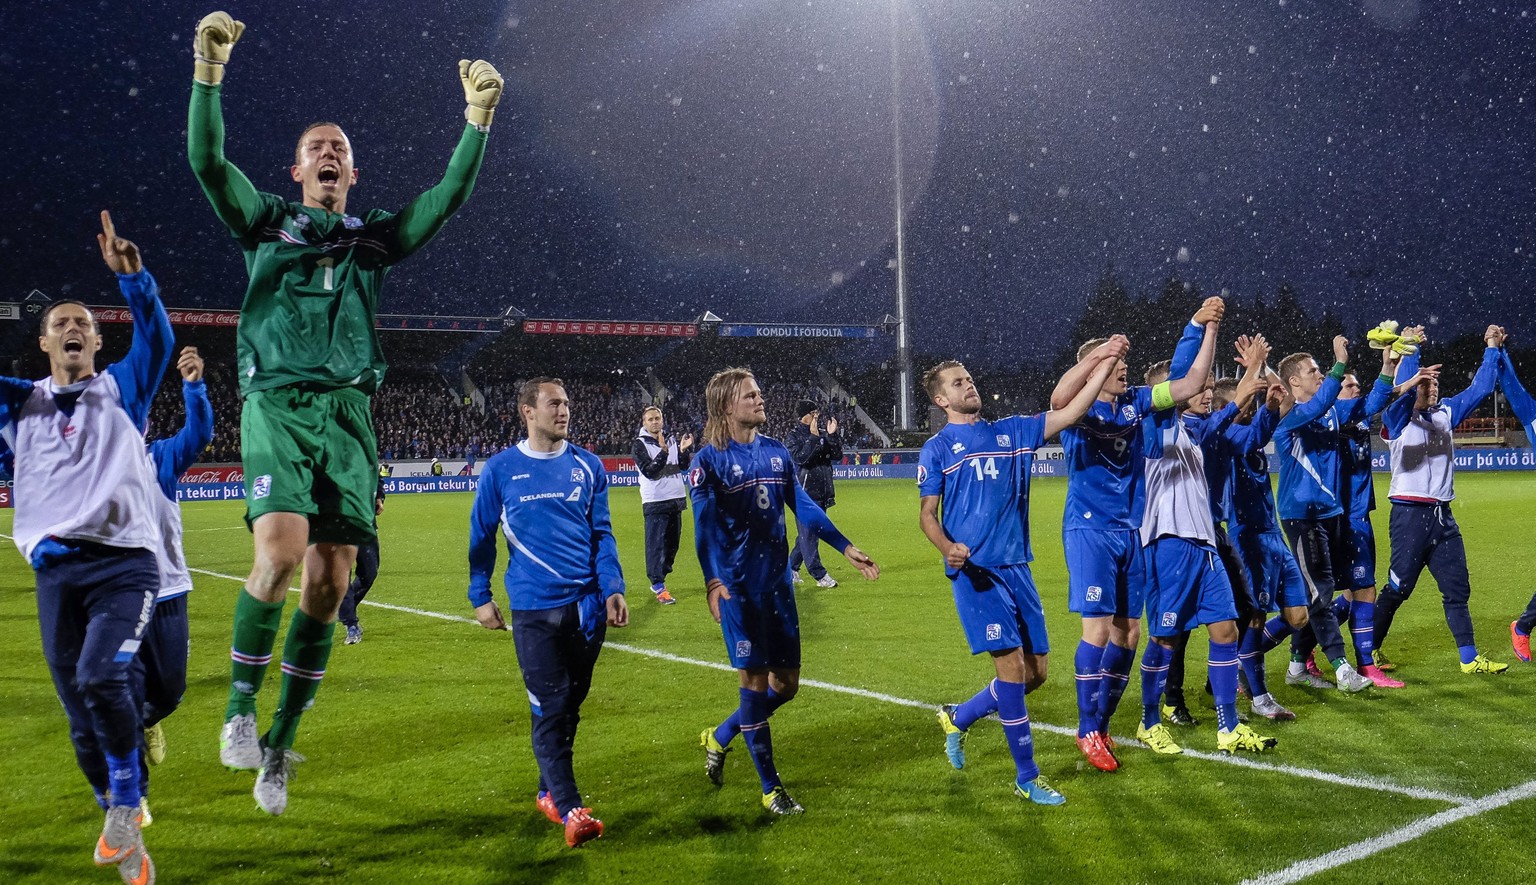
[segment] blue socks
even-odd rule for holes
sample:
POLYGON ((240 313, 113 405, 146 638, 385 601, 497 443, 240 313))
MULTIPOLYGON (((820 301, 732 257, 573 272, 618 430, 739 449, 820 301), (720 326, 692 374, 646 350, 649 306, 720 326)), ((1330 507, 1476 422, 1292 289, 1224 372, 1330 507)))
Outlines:
POLYGON ((1074 659, 1077 698, 1079 711, 1078 737, 1083 737, 1098 730, 1101 684, 1101 662, 1106 652, 1105 647, 1096 646, 1085 640, 1080 640, 1074 659))
POLYGON ((1161 700, 1166 682, 1169 664, 1172 654, 1172 650, 1154 641, 1149 641, 1143 653, 1141 663, 1141 683, 1143 711, 1142 726, 1149 729, 1158 724, 1161 718, 1161 700))
POLYGON ((1002 722, 1004 734, 1017 769, 1017 782, 1022 783, 1035 779, 1039 774, 1039 767, 1034 763, 1032 736, 1025 701, 1025 687, 1023 683, 1006 682, 998 678, 993 684, 997 697, 997 711, 1002 722))
POLYGON ((1374 622, 1375 602, 1356 601, 1351 606, 1351 635, 1360 668, 1374 665, 1374 622))
POLYGON ((1232 731, 1238 723, 1236 704, 1238 664, 1238 647, 1236 643, 1219 643, 1213 640, 1209 644, 1208 672, 1217 714, 1218 731, 1232 731))
POLYGON ((966 730, 977 721, 997 711, 999 707, 997 692, 998 680, 994 679, 985 687, 975 695, 955 708, 952 718, 953 723, 962 730, 966 730))
POLYGON ((1102 675, 1097 718, 1098 731, 1108 733, 1110 721, 1128 685, 1130 671, 1135 661, 1135 648, 1125 648, 1111 641, 1105 648, 1101 664, 1102 675))
POLYGON ((1476 646, 1459 646, 1458 651, 1461 664, 1468 664, 1473 662, 1478 654, 1476 646))
MULTIPOLYGON (((715 738, 721 747, 726 747, 735 736, 741 732, 742 711, 739 706, 715 731, 715 738)), ((771 715, 787 701, 783 698, 770 687, 766 695, 768 704, 764 719, 771 715)))
POLYGON ((1268 693, 1263 647, 1267 639, 1267 628, 1265 629, 1250 629, 1244 635, 1240 644, 1239 663, 1248 683, 1252 696, 1256 698, 1268 693))
POLYGON ((136 748, 129 751, 127 755, 119 757, 109 753, 104 753, 108 767, 111 797, 111 805, 137 807, 141 804, 142 796, 140 778, 139 752, 136 748))
POLYGON ((765 795, 781 784, 774 764, 770 730, 768 721, 770 704, 767 693, 741 688, 739 713, 741 722, 741 733, 760 777, 765 795))

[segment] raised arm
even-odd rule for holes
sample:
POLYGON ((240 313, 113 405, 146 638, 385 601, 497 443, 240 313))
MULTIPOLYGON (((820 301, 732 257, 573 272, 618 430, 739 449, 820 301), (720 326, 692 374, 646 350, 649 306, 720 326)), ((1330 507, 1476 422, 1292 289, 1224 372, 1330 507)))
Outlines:
POLYGON ((1202 309, 1202 313, 1210 317, 1205 323, 1204 333, 1199 350, 1186 374, 1176 378, 1170 373, 1168 391, 1174 403, 1186 401, 1202 391, 1213 367, 1216 339, 1224 309, 1220 298, 1210 298, 1202 309))
POLYGON ((259 218, 260 194, 245 175, 224 156, 225 134, 220 100, 222 77, 233 47, 243 32, 244 25, 222 12, 214 12, 204 17, 197 27, 194 39, 195 66, 187 129, 188 158, 193 171, 221 222, 239 237, 248 234, 259 218))
POLYGON ((1098 364, 1074 397, 1062 408, 1052 410, 1046 413, 1044 435, 1046 439, 1054 437, 1064 429, 1073 425, 1083 418, 1098 396, 1103 386, 1114 371, 1123 355, 1125 339, 1121 338, 1122 346, 1120 354, 1112 353, 1101 358, 1098 364))
POLYGON ((1176 346, 1170 363, 1169 378, 1182 378, 1188 374, 1203 342, 1205 323, 1219 319, 1224 311, 1224 302, 1219 296, 1205 299, 1201 307, 1186 325, 1176 346))
POLYGON ((132 319, 133 336, 129 351, 123 359, 106 367, 120 388, 123 405, 141 432, 146 426, 152 399, 169 362, 174 340, 174 335, 154 278, 144 269, 138 249, 133 243, 117 236, 109 212, 101 212, 103 231, 97 238, 103 258, 109 269, 118 275, 120 289, 127 301, 132 319))
POLYGON ((1485 334, 1486 346, 1482 362, 1467 389, 1443 400, 1451 412, 1451 423, 1453 427, 1461 422, 1467 414, 1476 409, 1493 391, 1497 380, 1501 348, 1506 336, 1504 328, 1490 324, 1485 334))
POLYGON ((1517 418, 1527 430, 1528 434, 1536 434, 1536 428, 1532 428, 1536 421, 1536 402, 1520 381, 1507 351, 1500 351, 1499 383, 1510 406, 1517 418))
POLYGON ((203 361, 194 347, 183 348, 178 366, 183 378, 183 395, 185 411, 185 420, 180 430, 170 438, 156 441, 150 445, 150 455, 155 465, 160 486, 170 500, 175 500, 175 488, 180 476, 194 464, 199 454, 203 452, 212 440, 214 432, 213 411, 203 379, 203 361))
POLYGON ((1129 342, 1123 335, 1114 335, 1071 367, 1059 380, 1050 397, 1050 405, 1052 409, 1061 409, 1066 407, 1078 394, 1096 369, 1100 360, 1113 350, 1117 350, 1123 354, 1128 352, 1129 342))

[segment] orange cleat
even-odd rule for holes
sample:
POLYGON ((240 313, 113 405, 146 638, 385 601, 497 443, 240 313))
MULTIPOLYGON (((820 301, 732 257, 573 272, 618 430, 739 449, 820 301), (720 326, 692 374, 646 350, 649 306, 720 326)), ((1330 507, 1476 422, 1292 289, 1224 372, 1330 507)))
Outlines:
POLYGON ((590 809, 585 807, 578 807, 570 811, 565 817, 565 838, 568 846, 574 848, 602 836, 604 832, 603 822, 593 817, 590 809))
POLYGON ((1077 745, 1092 766, 1102 771, 1111 772, 1117 770, 1119 766, 1118 761, 1105 743, 1104 735, 1099 732, 1095 732, 1077 738, 1077 745))

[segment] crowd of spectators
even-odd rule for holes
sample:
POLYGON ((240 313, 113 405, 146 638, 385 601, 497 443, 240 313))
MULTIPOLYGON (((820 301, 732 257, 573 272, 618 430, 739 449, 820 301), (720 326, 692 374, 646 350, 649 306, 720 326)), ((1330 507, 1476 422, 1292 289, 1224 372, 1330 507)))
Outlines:
MULTIPOLYGON (((516 400, 520 378, 479 384, 479 399, 465 396, 436 375, 414 375, 393 370, 372 399, 372 412, 381 461, 442 459, 480 461, 523 438, 516 400)), ((565 386, 571 401, 570 440, 600 455, 628 455, 639 428, 642 410, 653 400, 634 377, 617 375, 595 379, 565 379, 565 386)), ((762 432, 784 440, 797 420, 794 407, 801 400, 812 400, 839 419, 850 447, 868 445, 868 436, 846 408, 828 402, 827 396, 815 385, 785 377, 758 376, 766 401, 769 422, 762 432)), ((199 460, 204 463, 234 463, 239 461, 240 402, 233 366, 210 365, 205 378, 215 417, 214 441, 199 460)), ((694 386, 670 387, 663 408, 669 434, 693 433, 701 442, 705 422, 704 381, 694 386)), ((180 378, 169 378, 158 393, 150 412, 149 439, 172 436, 182 425, 184 413, 180 378)))

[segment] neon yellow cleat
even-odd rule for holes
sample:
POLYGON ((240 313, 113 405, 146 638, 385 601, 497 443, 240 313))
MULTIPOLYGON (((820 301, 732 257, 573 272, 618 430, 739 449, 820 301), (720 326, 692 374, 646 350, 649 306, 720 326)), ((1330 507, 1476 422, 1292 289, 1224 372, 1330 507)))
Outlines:
POLYGON ((1182 748, 1177 743, 1166 725, 1160 722, 1149 729, 1144 726, 1139 726, 1136 734, 1136 738, 1157 753, 1167 755, 1177 755, 1182 753, 1182 748))
POLYGON ((1277 745, 1277 738, 1260 735, 1247 725, 1238 724, 1232 731, 1218 731, 1217 751, 1230 755, 1239 750, 1260 753, 1277 745))
POLYGON ((1491 661, 1479 653, 1473 661, 1459 665, 1463 673, 1472 674, 1480 673, 1489 674, 1496 674, 1505 672, 1508 668, 1508 664, 1500 662, 1491 661))

